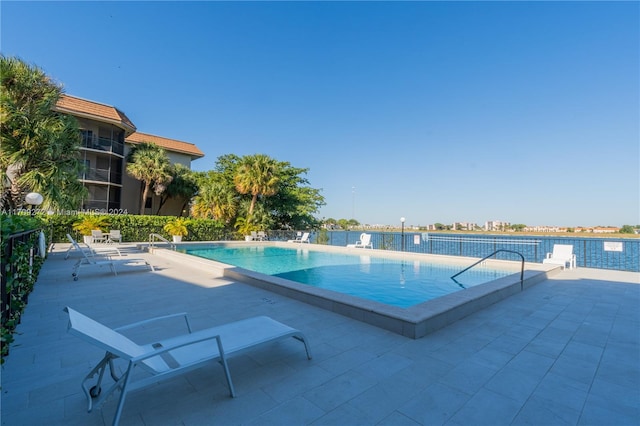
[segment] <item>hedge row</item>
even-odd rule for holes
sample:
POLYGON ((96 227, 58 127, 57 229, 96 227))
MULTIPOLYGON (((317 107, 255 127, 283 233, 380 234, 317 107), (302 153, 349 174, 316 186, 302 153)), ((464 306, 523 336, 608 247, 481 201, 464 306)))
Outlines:
POLYGON ((0 214, 0 256, 1 272, 0 283, 1 287, 2 321, 0 325, 0 365, 8 354, 10 345, 13 341, 13 335, 16 325, 20 322, 21 316, 28 301, 28 297, 33 288, 43 262, 37 251, 32 249, 38 246, 39 230, 42 226, 41 221, 34 217, 19 215, 10 215, 0 214))
MULTIPOLYGON (((153 233, 161 235, 168 239, 172 237, 163 229, 164 225, 175 218, 170 216, 122 215, 98 215, 105 218, 108 228, 101 231, 106 232, 112 229, 119 229, 123 237, 123 242, 144 242, 149 240, 149 236, 153 233)), ((190 219, 188 226, 189 234, 182 241, 218 241, 239 239, 239 235, 220 221, 208 219, 190 219)), ((74 223, 81 220, 88 215, 81 214, 77 215, 41 215, 46 232, 52 242, 68 242, 65 234, 70 233, 75 240, 83 239, 73 228, 74 223)))

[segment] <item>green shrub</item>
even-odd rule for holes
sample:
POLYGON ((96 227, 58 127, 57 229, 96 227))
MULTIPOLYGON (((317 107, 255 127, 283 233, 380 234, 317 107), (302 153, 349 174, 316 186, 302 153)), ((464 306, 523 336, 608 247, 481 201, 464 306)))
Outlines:
POLYGON ((10 344, 13 342, 13 332, 20 319, 28 300, 28 296, 32 290, 43 262, 41 257, 31 251, 32 247, 37 247, 39 235, 38 229, 42 228, 42 221, 37 217, 18 215, 10 215, 0 214, 1 258, 2 285, 6 286, 7 301, 3 301, 2 310, 3 314, 2 323, 0 329, 0 364, 8 354, 10 344), (28 235, 24 241, 13 240, 13 250, 8 246, 12 240, 7 237, 27 231, 35 231, 28 235))

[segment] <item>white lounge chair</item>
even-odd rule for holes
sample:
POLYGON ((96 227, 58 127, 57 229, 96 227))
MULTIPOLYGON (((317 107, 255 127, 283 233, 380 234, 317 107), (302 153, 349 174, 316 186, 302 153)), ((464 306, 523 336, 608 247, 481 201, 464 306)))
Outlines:
POLYGON ((88 253, 80 247, 78 243, 68 234, 66 235, 71 242, 73 247, 83 255, 74 265, 72 275, 75 282, 79 279, 79 273, 78 271, 81 266, 109 266, 114 275, 118 275, 115 268, 116 264, 123 265, 134 265, 143 264, 149 267, 154 272, 154 267, 144 259, 136 258, 111 259, 107 254, 101 254, 94 251, 88 253))
POLYGON ((119 257, 123 255, 117 247, 103 245, 93 246, 87 245, 86 249, 73 239, 70 234, 66 234, 67 238, 71 244, 67 250, 65 256, 65 260, 69 258, 72 250, 77 250, 84 253, 88 256, 105 255, 111 253, 117 253, 119 257))
POLYGON ((267 240, 267 236, 265 232, 266 231, 258 231, 257 234, 257 240, 260 241, 265 241, 267 240))
POLYGON ((91 233, 93 243, 106 243, 108 238, 108 235, 103 233, 101 230, 92 230, 91 233))
POLYGON ((573 245, 554 244, 552 253, 547 253, 546 257, 543 261, 543 264, 553 264, 560 265, 565 269, 569 264, 569 269, 573 269, 576 268, 576 257, 573 253, 573 245))
POLYGON ((348 244, 347 247, 352 248, 369 248, 373 249, 373 246, 371 242, 371 234, 363 233, 360 236, 360 240, 358 241, 354 244, 348 244))
POLYGON ((306 232, 302 234, 302 236, 294 240, 288 240, 288 242, 299 243, 310 243, 309 239, 310 233, 308 232, 306 232))
POLYGON ((116 242, 121 243, 122 243, 122 236, 120 230, 110 230, 107 236, 107 242, 112 243, 116 242))
POLYGON ((68 332, 106 351, 105 355, 83 380, 81 386, 88 400, 88 411, 91 412, 94 406, 99 407, 111 394, 120 388, 120 395, 113 421, 113 426, 118 424, 128 392, 146 387, 212 362, 218 362, 222 365, 231 396, 236 396, 227 362, 227 358, 265 343, 292 337, 303 342, 308 359, 312 358, 306 337, 299 331, 265 316, 251 318, 195 332, 191 328, 187 315, 183 313, 159 317, 112 329, 66 306, 69 317, 68 332), (151 323, 181 317, 186 322, 187 333, 149 344, 139 345, 119 332, 139 326, 147 326, 151 323), (102 392, 103 381, 107 367, 114 382, 106 391, 102 392), (115 359, 120 359, 128 363, 119 377, 114 364, 115 359), (150 374, 135 380, 133 376, 136 367, 140 367, 150 374), (99 378, 90 389, 87 382, 97 374, 99 378))

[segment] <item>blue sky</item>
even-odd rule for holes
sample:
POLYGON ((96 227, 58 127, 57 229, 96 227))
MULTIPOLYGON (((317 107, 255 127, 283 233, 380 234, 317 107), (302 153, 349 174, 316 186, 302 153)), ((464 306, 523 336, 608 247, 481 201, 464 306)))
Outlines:
POLYGON ((194 170, 210 170, 220 154, 263 154, 310 170, 307 176, 312 187, 321 188, 327 203, 319 217, 352 218, 368 224, 396 224, 405 216, 408 225, 496 220, 533 225, 586 226, 640 224, 640 43, 638 2, 17 2, 1 2, 1 52, 39 66, 73 95, 115 106, 127 114, 140 131, 194 143, 207 155, 193 163, 194 170))

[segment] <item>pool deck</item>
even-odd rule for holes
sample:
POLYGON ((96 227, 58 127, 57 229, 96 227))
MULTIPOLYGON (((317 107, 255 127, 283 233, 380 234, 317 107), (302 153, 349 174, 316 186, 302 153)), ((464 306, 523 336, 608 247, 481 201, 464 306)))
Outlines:
POLYGON ((101 409, 88 413, 80 382, 103 352, 66 332, 67 318, 62 309, 67 305, 112 327, 168 313, 188 312, 195 330, 258 315, 266 315, 303 331, 309 339, 314 359, 308 361, 298 341, 281 341, 251 351, 228 361, 238 397, 230 399, 221 366, 214 364, 128 395, 120 425, 265 425, 500 425, 523 424, 546 425, 638 425, 640 417, 640 274, 583 268, 562 272, 420 339, 413 339, 292 299, 162 256, 135 252, 132 245, 125 255, 145 258, 157 268, 154 273, 143 267, 119 268, 117 277, 106 268, 83 268, 79 281, 72 281, 71 268, 78 255, 64 261, 67 246, 59 243, 44 264, 2 369, 1 425, 110 425, 118 398, 110 398, 101 409))

